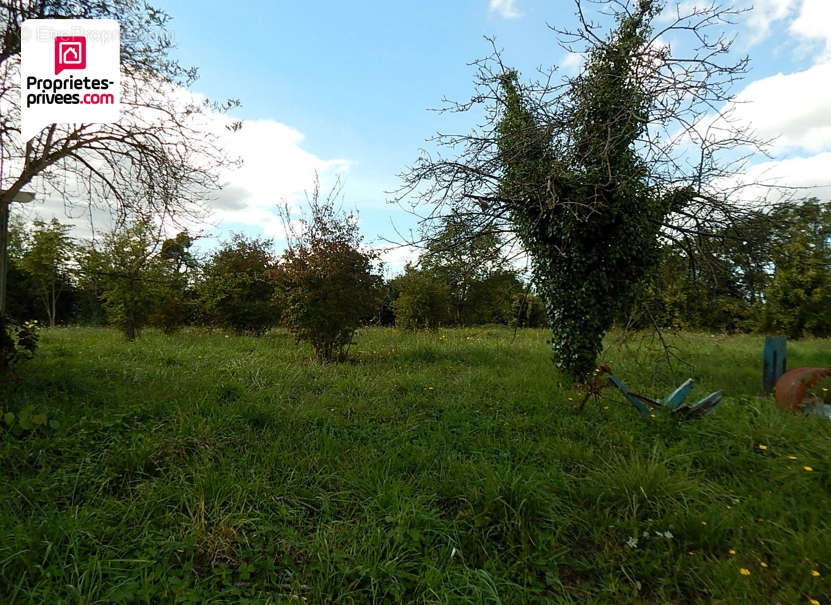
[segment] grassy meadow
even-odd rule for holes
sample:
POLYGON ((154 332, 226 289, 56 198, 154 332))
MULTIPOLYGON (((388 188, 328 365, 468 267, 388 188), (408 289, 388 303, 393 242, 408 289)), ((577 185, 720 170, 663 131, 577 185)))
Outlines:
MULTIPOLYGON (((646 420, 613 389, 577 416, 572 411, 580 396, 553 369, 544 331, 485 328, 416 333, 377 328, 359 331, 348 363, 323 365, 310 361, 311 349, 279 330, 257 339, 191 329, 171 337, 149 330, 133 345, 109 329, 65 328, 44 331, 36 358, 19 368, 16 381, 0 382, 0 408, 18 414, 27 407, 47 420, 30 430, 0 428, 0 603, 18 603, 698 603, 831 604, 831 421, 785 413, 760 395, 762 336, 669 335, 676 359, 670 369, 650 335, 610 334, 604 359, 635 392, 662 397, 689 375, 696 377, 695 400, 719 388, 726 392, 721 408, 703 419, 682 423, 661 416, 646 420)), ((789 367, 831 364, 830 340, 789 342, 789 367)))

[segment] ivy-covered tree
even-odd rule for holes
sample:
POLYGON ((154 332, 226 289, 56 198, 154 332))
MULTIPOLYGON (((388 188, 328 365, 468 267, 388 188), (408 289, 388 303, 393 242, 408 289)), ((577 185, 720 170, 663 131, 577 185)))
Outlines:
POLYGON ((557 364, 578 382, 584 380, 595 366, 604 335, 634 293, 634 288, 656 263, 661 242, 668 237, 694 246, 733 222, 743 211, 715 181, 738 169, 732 148, 756 144, 748 134, 713 111, 729 102, 736 82, 746 70, 747 59, 730 60, 730 38, 721 28, 742 12, 716 3, 674 5, 662 21, 656 20, 666 4, 660 0, 616 0, 601 2, 576 1, 579 26, 573 31, 557 29, 562 44, 586 57, 580 74, 556 83, 554 69, 538 82, 524 83, 517 72, 504 64, 499 51, 477 63, 476 90, 470 101, 450 104, 448 111, 466 112, 484 105, 485 121, 468 135, 437 135, 438 143, 459 153, 453 158, 425 154, 406 172, 399 200, 410 196, 434 206, 428 218, 436 221, 445 216, 463 216, 470 228, 485 232, 510 231, 530 256, 536 290, 545 305, 557 364), (682 54, 673 54, 672 37, 691 39, 682 54), (598 6, 594 22, 588 6, 598 6))

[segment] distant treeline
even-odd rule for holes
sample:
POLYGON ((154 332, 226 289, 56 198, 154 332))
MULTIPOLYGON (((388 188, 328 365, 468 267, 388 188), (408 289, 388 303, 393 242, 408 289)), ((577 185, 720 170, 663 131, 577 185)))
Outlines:
MULTIPOLYGON (((192 252, 193 238, 185 232, 164 240, 146 223, 134 223, 94 244, 71 240, 68 227, 55 220, 26 226, 16 221, 10 227, 8 286, 8 314, 20 320, 36 319, 45 325, 72 324, 155 326, 171 332, 184 325, 214 326, 256 334, 280 325, 287 308, 280 273, 282 257, 276 254, 270 240, 237 235, 201 258, 192 252)), ((667 241, 659 263, 618 320, 633 326, 733 332, 774 331, 792 336, 831 336, 831 209, 813 199, 754 214, 724 230, 719 238, 700 242, 694 250, 667 241)), ((448 220, 427 246, 427 253, 417 265, 407 265, 401 275, 373 283, 380 304, 363 319, 368 324, 417 328, 498 323, 530 328, 547 325, 544 306, 517 268, 503 256, 498 236, 463 236, 463 222, 448 220)))

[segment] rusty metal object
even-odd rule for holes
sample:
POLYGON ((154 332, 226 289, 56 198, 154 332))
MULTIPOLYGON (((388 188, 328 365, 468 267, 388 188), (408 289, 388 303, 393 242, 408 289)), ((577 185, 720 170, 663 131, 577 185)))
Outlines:
POLYGON ((791 370, 782 375, 775 384, 775 398, 779 406, 787 410, 795 412, 799 411, 804 407, 803 400, 808 389, 824 377, 831 376, 831 368, 802 367, 791 370))

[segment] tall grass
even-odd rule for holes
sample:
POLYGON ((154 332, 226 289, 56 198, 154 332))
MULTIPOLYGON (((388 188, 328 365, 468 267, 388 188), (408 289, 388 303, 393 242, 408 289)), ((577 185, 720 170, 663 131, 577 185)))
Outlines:
MULTIPOLYGON (((21 370, 18 381, 0 385, 4 409, 44 411, 59 427, 0 433, 0 602, 182 602, 437 603, 786 603, 831 602, 831 422, 788 414, 760 395, 762 338, 680 334, 672 337, 672 368, 648 336, 610 335, 604 357, 635 392, 662 396, 690 374, 699 380, 693 396, 724 389, 723 407, 703 419, 680 424, 660 417, 647 421, 611 390, 578 417, 572 410, 580 395, 554 371, 542 331, 487 328, 406 334, 392 329, 362 329, 348 363, 322 365, 310 360, 312 353, 279 330, 258 339, 192 330, 171 337, 150 331, 130 345, 109 329, 46 330, 38 356, 21 370)), ((831 341, 809 340, 789 344, 789 365, 831 365, 831 341)))

